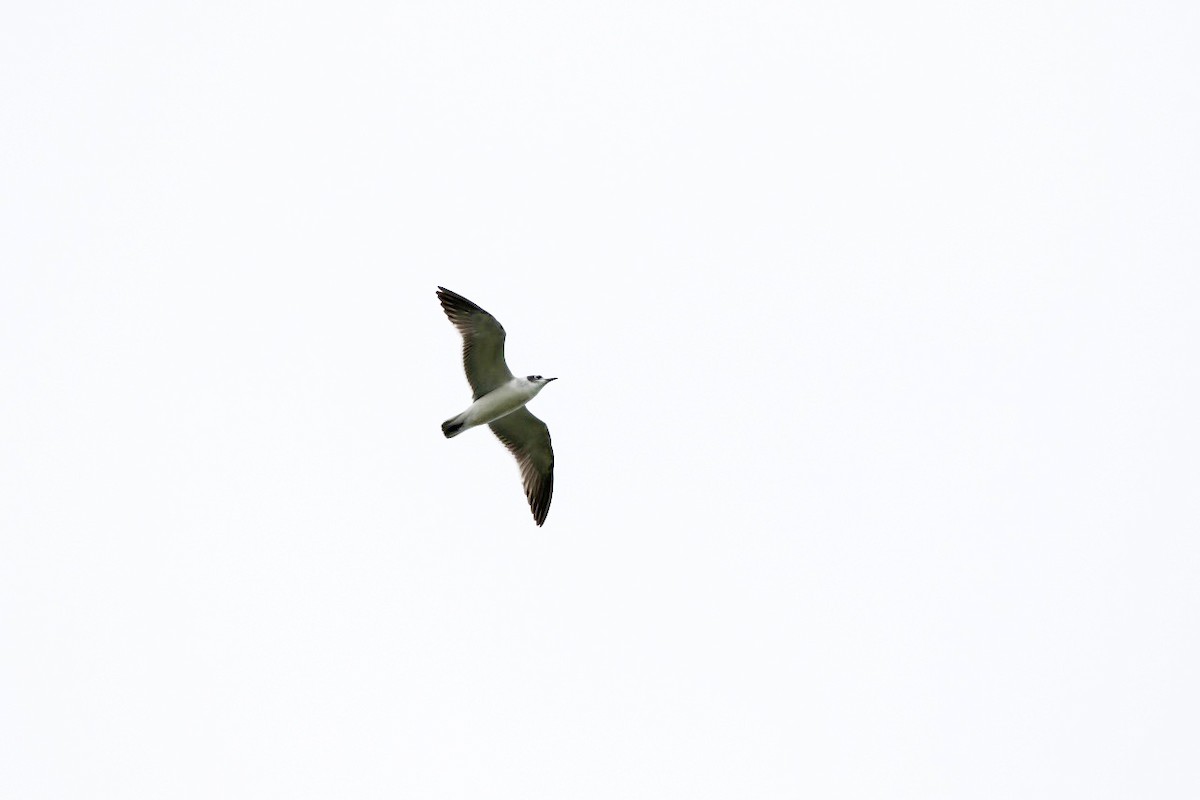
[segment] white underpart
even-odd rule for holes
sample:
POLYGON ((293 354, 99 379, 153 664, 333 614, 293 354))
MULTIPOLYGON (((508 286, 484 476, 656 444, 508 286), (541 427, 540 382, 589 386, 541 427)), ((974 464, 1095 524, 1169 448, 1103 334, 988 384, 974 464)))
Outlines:
POLYGON ((463 422, 463 430, 477 426, 487 424, 524 406, 544 388, 545 383, 531 382, 521 377, 515 377, 478 399, 465 411, 453 419, 463 422))

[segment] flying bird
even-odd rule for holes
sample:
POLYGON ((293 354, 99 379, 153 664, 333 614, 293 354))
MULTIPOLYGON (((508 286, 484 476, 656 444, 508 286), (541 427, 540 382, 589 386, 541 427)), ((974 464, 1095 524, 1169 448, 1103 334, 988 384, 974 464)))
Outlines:
POLYGON ((486 424, 514 456, 519 464, 525 494, 537 526, 543 526, 552 498, 554 457, 547 425, 528 411, 526 406, 548 383, 557 379, 534 375, 515 377, 507 366, 504 355, 505 330, 495 317, 465 297, 439 286, 437 296, 447 316, 463 337, 463 363, 474 401, 465 411, 442 423, 442 431, 447 438, 452 438, 473 427, 486 424))

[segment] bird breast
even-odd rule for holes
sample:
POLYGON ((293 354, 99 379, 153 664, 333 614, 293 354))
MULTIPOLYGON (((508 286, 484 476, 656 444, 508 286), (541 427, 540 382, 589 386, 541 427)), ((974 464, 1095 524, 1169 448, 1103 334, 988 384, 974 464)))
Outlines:
POLYGON ((541 387, 519 378, 515 378, 476 400, 468 410, 471 425, 480 425, 489 423, 522 407, 533 398, 541 387))

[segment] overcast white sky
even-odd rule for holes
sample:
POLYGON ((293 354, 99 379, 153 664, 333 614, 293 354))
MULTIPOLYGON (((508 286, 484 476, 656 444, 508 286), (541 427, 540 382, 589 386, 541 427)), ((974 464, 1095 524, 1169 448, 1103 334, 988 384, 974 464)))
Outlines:
POLYGON ((1200 391, 1200 6, 1190 2, 606 3, 11 3, 0 18, 0 795, 16 798, 1194 798, 1200 795, 1200 391), (533 526, 513 460, 485 429, 446 442, 438 425, 470 402, 456 335, 433 296, 439 283, 470 297, 504 322, 513 371, 560 376, 530 407, 550 425, 557 456, 556 495, 544 529, 533 526))

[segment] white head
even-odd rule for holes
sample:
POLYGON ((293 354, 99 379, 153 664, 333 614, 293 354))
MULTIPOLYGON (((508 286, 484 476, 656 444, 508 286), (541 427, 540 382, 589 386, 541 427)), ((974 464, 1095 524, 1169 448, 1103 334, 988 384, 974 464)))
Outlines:
POLYGON ((530 375, 526 377, 526 381, 532 385, 537 387, 538 391, 545 387, 550 382, 556 380, 556 378, 546 378, 540 375, 530 375))

